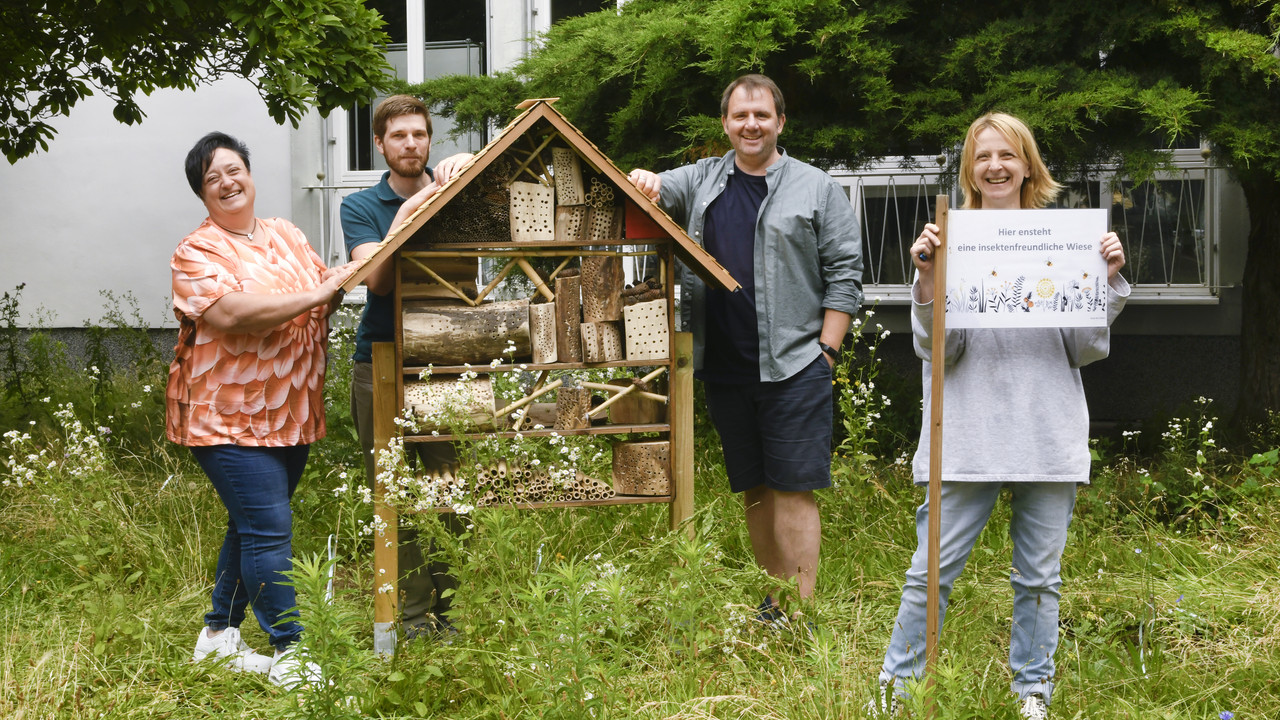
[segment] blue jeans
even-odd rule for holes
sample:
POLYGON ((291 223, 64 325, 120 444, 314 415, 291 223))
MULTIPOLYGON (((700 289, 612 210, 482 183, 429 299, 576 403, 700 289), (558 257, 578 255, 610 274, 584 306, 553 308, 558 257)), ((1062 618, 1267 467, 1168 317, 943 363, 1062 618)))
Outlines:
MULTIPOLYGON (((1055 668, 1053 658, 1058 642, 1061 558, 1076 497, 1076 483, 1009 483, 943 482, 941 495, 940 580, 940 625, 945 616, 949 595, 978 537, 987 522, 1003 486, 1012 491, 1010 535, 1013 545, 1011 583, 1014 593, 1009 662, 1013 674, 1012 691, 1022 698, 1037 692, 1050 702, 1055 668)), ((918 546, 907 574, 900 605, 879 681, 900 686, 900 679, 924 677, 926 643, 928 498, 916 514, 918 546)))
POLYGON ((297 640, 303 628, 298 622, 294 587, 281 584, 288 579, 280 572, 291 569, 292 519, 290 501, 303 472, 309 452, 309 445, 286 447, 251 447, 220 445, 208 447, 192 447, 191 451, 209 478, 228 511, 227 529, 218 559, 210 612, 205 615, 206 625, 215 630, 239 626, 244 619, 246 606, 251 604, 259 623, 276 649, 284 649, 297 640))

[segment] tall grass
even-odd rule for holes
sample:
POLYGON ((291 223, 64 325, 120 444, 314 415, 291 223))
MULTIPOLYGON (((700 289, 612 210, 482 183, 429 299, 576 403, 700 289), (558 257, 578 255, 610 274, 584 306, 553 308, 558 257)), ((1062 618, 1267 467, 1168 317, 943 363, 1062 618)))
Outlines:
MULTIPOLYGON (((11 434, 0 449, 0 548, 0 718, 416 717, 486 718, 862 718, 889 634, 914 540, 913 508, 923 499, 899 463, 877 459, 871 434, 855 435, 837 461, 838 487, 820 494, 824 543, 816 596, 790 631, 769 631, 750 620, 768 582, 753 562, 739 500, 727 492, 718 444, 704 426, 698 440, 696 540, 668 533, 665 507, 645 506, 527 512, 477 508, 461 543, 437 533, 461 580, 453 617, 464 633, 448 642, 403 641, 394 660, 371 655, 372 589, 368 507, 349 489, 363 484, 345 410, 345 367, 330 374, 330 438, 318 446, 295 503, 295 581, 312 652, 334 684, 318 693, 289 693, 253 677, 188 662, 205 607, 226 514, 189 455, 161 439, 163 364, 119 364, 96 373, 56 353, 22 367, 24 387, 43 387, 49 395, 6 396, 0 414, 11 434), (326 601, 326 544, 336 541, 335 594, 326 601), (102 462, 87 449, 90 436, 101 441, 102 462), (56 415, 68 403, 79 426, 56 415)), ((1275 454, 1244 455, 1222 450, 1209 402, 1132 435, 1095 445, 1095 484, 1082 490, 1064 561, 1063 627, 1052 715, 1061 718, 1253 718, 1280 717, 1273 680, 1280 672, 1280 515, 1275 454)), ((939 718, 1016 718, 1005 660, 1011 599, 1007 504, 999 505, 952 596, 935 687, 939 718)), ((909 396, 873 402, 883 416, 918 403, 909 396)), ((242 627, 248 643, 266 651, 266 637, 251 620, 242 627)), ((843 377, 868 382, 870 369, 847 368, 843 377)), ((918 700, 908 715, 924 717, 918 700)))

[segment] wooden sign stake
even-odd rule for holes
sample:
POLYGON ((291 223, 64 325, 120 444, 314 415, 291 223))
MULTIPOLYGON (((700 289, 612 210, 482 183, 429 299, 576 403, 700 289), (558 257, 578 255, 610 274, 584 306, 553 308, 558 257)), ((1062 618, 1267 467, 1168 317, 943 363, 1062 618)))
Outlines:
POLYGON ((946 338, 945 331, 948 197, 940 194, 936 197, 935 220, 940 229, 939 236, 941 243, 933 252, 934 275, 931 362, 931 400, 930 455, 928 497, 928 548, 926 636, 926 674, 928 691, 926 697, 926 718, 935 717, 934 674, 939 651, 940 609, 940 524, 943 426, 942 420, 946 338))

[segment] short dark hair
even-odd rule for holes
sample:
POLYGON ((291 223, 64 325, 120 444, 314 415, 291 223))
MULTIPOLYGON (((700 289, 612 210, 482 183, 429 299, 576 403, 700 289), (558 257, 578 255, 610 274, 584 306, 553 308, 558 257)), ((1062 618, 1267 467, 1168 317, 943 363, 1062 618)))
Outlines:
POLYGON ((410 95, 401 94, 391 96, 382 101, 375 109, 372 120, 373 133, 375 137, 382 138, 391 119, 405 115, 415 114, 422 115, 425 119, 428 136, 432 136, 432 119, 427 107, 420 99, 410 95))
POLYGON ((185 161, 185 171, 190 187, 197 196, 203 199, 202 190, 204 173, 208 170, 217 149, 224 148, 236 152, 244 163, 246 170, 250 170, 250 154, 246 145, 239 140, 223 132, 215 131, 207 134, 195 143, 187 155, 185 161))
POLYGON ((727 117, 729 102, 731 96, 738 87, 744 87, 750 95, 761 89, 767 89, 773 97, 776 114, 780 117, 785 115, 785 104, 782 92, 775 82, 767 76, 760 74, 749 74, 738 77, 727 86, 722 94, 721 103, 721 117, 727 117))

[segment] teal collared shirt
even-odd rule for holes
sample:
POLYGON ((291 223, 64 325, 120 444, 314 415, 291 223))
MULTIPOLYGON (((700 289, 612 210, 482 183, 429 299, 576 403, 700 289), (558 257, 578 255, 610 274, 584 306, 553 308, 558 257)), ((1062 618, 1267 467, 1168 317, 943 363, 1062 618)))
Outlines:
MULTIPOLYGON (((345 197, 340 207, 340 220, 348 257, 357 246, 367 243, 380 243, 389 232, 391 224, 405 201, 389 185, 390 171, 385 171, 378 184, 345 197)), ((373 342, 390 342, 394 340, 394 300, 391 293, 380 295, 369 291, 366 296, 366 303, 356 333, 353 361, 358 362, 371 362, 371 348, 373 342)), ((428 167, 424 169, 429 178, 435 178, 432 169, 428 167)))
MULTIPOLYGON (((825 307, 854 315, 862 304, 862 265, 859 223, 843 187, 824 172, 784 154, 766 171, 767 193, 756 220, 754 264, 761 382, 777 382, 789 378, 820 356, 819 342, 825 307)), ((660 207, 686 227, 689 237, 703 246, 706 209, 723 192, 727 176, 736 171, 733 150, 722 157, 706 159, 661 174, 660 207)), ((696 274, 681 266, 682 324, 694 334, 694 368, 703 368, 706 335, 705 284, 696 274)))

